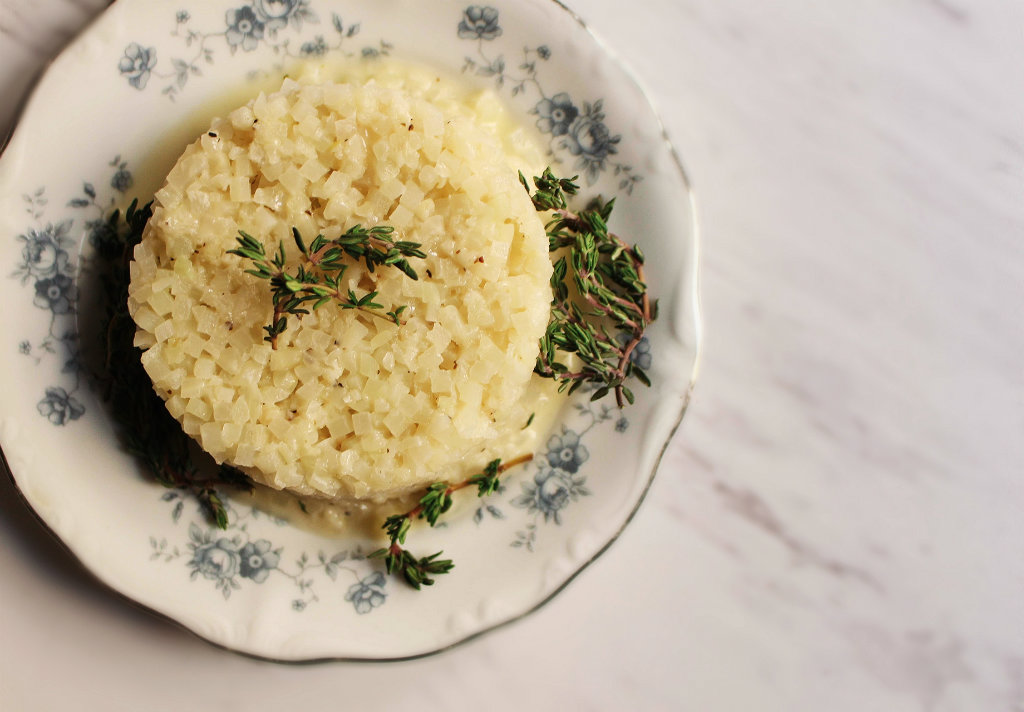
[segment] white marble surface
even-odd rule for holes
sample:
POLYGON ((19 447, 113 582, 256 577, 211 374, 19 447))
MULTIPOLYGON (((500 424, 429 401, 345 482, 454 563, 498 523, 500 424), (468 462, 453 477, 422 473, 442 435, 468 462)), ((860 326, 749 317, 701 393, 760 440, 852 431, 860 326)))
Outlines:
MULTIPOLYGON (((553 602, 527 619, 441 656, 407 663, 277 666, 222 652, 102 591, 44 532, 3 479, 0 486, 0 701, 2 710, 241 710, 288 704, 290 709, 563 709, 917 711, 1024 711, 1024 328, 1024 5, 1003 0, 776 0, 642 0, 631 11, 615 0, 574 0, 573 6, 647 85, 696 184, 703 221, 707 342, 696 398, 644 506, 618 543, 553 602)), ((0 0, 0 134, 12 122, 17 101, 45 61, 105 5, 105 0, 0 0)))

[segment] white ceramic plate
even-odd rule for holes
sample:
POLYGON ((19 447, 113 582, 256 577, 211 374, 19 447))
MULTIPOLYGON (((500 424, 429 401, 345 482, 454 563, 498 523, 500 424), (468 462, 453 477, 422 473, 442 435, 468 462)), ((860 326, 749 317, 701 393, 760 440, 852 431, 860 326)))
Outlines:
POLYGON ((643 499, 666 443, 682 418, 696 371, 699 330, 695 220, 687 181, 655 114, 635 82, 569 11, 552 0, 491 0, 487 6, 440 0, 120 0, 52 64, 32 98, 0 162, 0 298, 5 306, 5 327, 0 334, 0 443, 18 487, 44 522, 103 583, 214 642, 242 652, 278 660, 404 658, 436 652, 523 615, 547 601, 613 541, 643 499), (78 363, 78 323, 89 328, 78 268, 103 237, 101 217, 133 196, 151 197, 178 153, 216 114, 244 101, 255 80, 322 53, 341 53, 371 61, 385 53, 447 69, 503 95, 524 122, 535 123, 548 142, 556 168, 581 175, 585 195, 618 196, 612 229, 639 242, 647 254, 650 289, 661 300, 661 315, 637 354, 655 381, 626 411, 580 399, 572 405, 533 463, 508 479, 504 492, 485 502, 464 498, 442 529, 416 532, 410 543, 426 554, 442 547, 458 566, 433 587, 416 593, 361 555, 380 542, 332 539, 312 534, 236 504, 228 531, 211 529, 194 503, 145 479, 132 459, 119 449, 108 416, 78 363))

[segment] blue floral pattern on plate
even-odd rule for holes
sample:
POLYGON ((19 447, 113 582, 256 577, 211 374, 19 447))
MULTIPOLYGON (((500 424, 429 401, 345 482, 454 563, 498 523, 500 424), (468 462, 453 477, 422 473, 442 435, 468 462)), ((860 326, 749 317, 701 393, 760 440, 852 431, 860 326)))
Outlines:
POLYGON ((566 91, 552 95, 547 92, 541 75, 542 63, 549 61, 553 53, 547 45, 522 47, 522 56, 514 71, 509 69, 504 54, 487 54, 486 45, 502 35, 499 12, 495 7, 474 5, 466 8, 457 25, 458 39, 477 41, 476 55, 465 57, 463 72, 493 78, 498 89, 508 86, 513 97, 531 91, 539 97, 530 112, 538 117, 535 125, 548 139, 549 155, 560 162, 559 152, 568 153, 573 159, 573 169, 581 171, 588 185, 593 185, 604 171, 611 169, 619 179, 618 189, 630 195, 642 178, 632 166, 615 160, 621 135, 613 134, 607 125, 603 99, 577 102, 566 91))
MULTIPOLYGON (((225 530, 210 527, 200 510, 196 510, 197 520, 189 523, 185 545, 172 543, 165 537, 150 537, 151 560, 167 563, 183 562, 191 580, 212 585, 227 599, 244 585, 264 584, 272 575, 292 580, 296 592, 291 601, 291 609, 297 612, 305 611, 308 606, 321 600, 318 591, 325 584, 324 578, 333 583, 341 576, 352 581, 344 597, 359 615, 364 615, 383 605, 387 598, 387 581, 381 572, 372 570, 361 548, 341 549, 330 555, 321 550, 313 557, 304 551, 291 562, 284 561, 284 547, 275 547, 269 539, 256 537, 250 533, 250 524, 260 520, 268 520, 280 526, 287 522, 250 507, 239 507, 228 502, 229 525, 225 530)), ((162 496, 163 502, 172 503, 171 517, 176 526, 180 524, 187 499, 179 490, 170 490, 162 496)))
MULTIPOLYGON (((596 425, 617 418, 615 432, 625 433, 630 423, 616 409, 605 404, 588 401, 574 403, 573 407, 583 427, 577 430, 562 424, 558 433, 552 434, 546 444, 546 449, 538 454, 526 470, 537 469, 532 476, 521 474, 517 476, 521 483, 521 492, 505 503, 513 507, 526 510, 527 520, 524 527, 516 532, 511 546, 533 552, 538 535, 538 524, 562 525, 564 515, 569 505, 591 494, 581 470, 591 455, 582 441, 596 425)), ((481 500, 474 514, 474 520, 478 525, 487 517, 500 520, 506 519, 506 514, 496 500, 481 500)), ((498 498, 507 495, 509 486, 502 484, 497 491, 498 498)))
POLYGON ((213 65, 217 60, 216 46, 221 40, 231 54, 253 52, 268 43, 274 54, 284 58, 303 58, 319 57, 333 51, 349 57, 373 58, 389 54, 394 45, 382 39, 377 44, 362 47, 358 53, 348 50, 348 44, 360 32, 361 24, 357 22, 346 25, 337 13, 332 14, 331 25, 334 32, 329 41, 326 33, 319 33, 308 39, 294 44, 291 38, 281 36, 279 32, 291 26, 294 33, 301 33, 307 25, 319 25, 319 17, 310 6, 312 0, 253 0, 248 3, 226 10, 222 27, 202 31, 193 27, 191 14, 186 11, 177 11, 171 36, 180 39, 184 46, 180 54, 171 58, 169 67, 159 64, 156 48, 133 42, 126 47, 116 68, 134 89, 145 90, 152 76, 164 83, 161 93, 172 101, 184 90, 192 77, 202 77, 202 65, 213 65))
MULTIPOLYGON (((16 237, 22 244, 20 261, 11 275, 24 286, 32 285, 32 306, 48 313, 48 329, 41 340, 23 339, 18 346, 19 354, 33 359, 37 367, 45 359, 62 359, 60 371, 68 380, 65 384, 47 386, 37 406, 38 413, 56 426, 65 426, 83 416, 87 410, 78 397, 81 386, 79 355, 79 341, 76 325, 79 294, 76 278, 77 261, 73 256, 77 251, 77 241, 74 236, 76 222, 74 218, 65 218, 57 222, 43 220, 51 205, 44 186, 22 196, 32 224, 16 237)), ((99 204, 97 190, 91 182, 83 182, 82 196, 71 199, 66 206, 77 209, 94 208, 102 215, 114 205, 113 196, 106 205, 99 204)), ((133 177, 119 157, 110 164, 112 169, 111 187, 116 191, 131 188, 133 177)), ((84 227, 90 234, 98 230, 97 221, 86 221, 84 227)))

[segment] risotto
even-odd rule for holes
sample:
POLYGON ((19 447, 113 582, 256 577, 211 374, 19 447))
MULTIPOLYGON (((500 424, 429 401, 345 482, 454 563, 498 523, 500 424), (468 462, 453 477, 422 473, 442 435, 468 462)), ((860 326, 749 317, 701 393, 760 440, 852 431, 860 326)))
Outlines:
POLYGON ((549 314, 551 266, 543 223, 517 179, 517 170, 537 171, 543 154, 512 123, 497 99, 420 69, 395 63, 326 74, 321 68, 302 81, 286 80, 279 91, 261 96, 219 120, 183 153, 155 198, 153 215, 132 262, 129 304, 144 365, 167 408, 214 459, 239 467, 259 483, 303 495, 339 500, 389 498, 438 480, 463 479, 496 457, 509 458, 533 450, 544 418, 523 426, 551 395, 532 373, 549 314), (370 272, 353 261, 341 285, 362 295, 373 290, 386 311, 406 304, 401 326, 329 304, 290 323, 273 348, 264 338, 273 310, 269 283, 246 273, 245 260, 229 253, 239 229, 259 238, 271 253, 283 242, 293 268, 301 257, 290 236, 294 226, 309 240, 321 233, 333 239, 355 225, 393 225, 397 239, 420 242, 427 258, 410 260, 418 281, 388 267, 370 272))

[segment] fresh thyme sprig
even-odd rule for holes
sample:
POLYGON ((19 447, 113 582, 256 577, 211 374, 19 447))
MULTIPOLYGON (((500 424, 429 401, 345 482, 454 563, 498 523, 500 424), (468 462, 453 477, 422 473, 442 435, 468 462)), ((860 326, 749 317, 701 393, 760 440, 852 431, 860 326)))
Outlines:
POLYGON ((615 199, 607 202, 596 201, 586 210, 575 212, 568 208, 568 197, 579 193, 575 179, 557 178, 548 167, 541 176, 533 178, 534 192, 521 172, 520 179, 538 211, 553 213, 546 227, 551 253, 569 249, 555 263, 551 280, 553 295, 551 318, 541 342, 535 373, 559 382, 559 390, 571 393, 588 383, 596 387, 591 400, 597 400, 614 391, 618 407, 634 402, 634 395, 625 382, 631 377, 650 387, 649 376, 631 357, 657 313, 657 303, 649 298, 643 269, 644 255, 638 246, 630 246, 607 228, 615 199), (575 370, 558 360, 558 351, 577 355, 580 365, 575 370))
POLYGON ((264 338, 276 350, 278 337, 287 329, 287 315, 302 316, 333 301, 343 309, 355 309, 401 326, 400 316, 407 307, 403 305, 382 314, 384 307, 374 301, 379 292, 373 291, 359 297, 352 289, 343 289, 341 283, 348 265, 341 261, 346 256, 363 262, 371 273, 379 266, 394 266, 412 279, 418 279, 418 275, 408 262, 409 257, 426 257, 419 243, 393 240, 393 227, 380 225, 368 229, 356 224, 337 239, 329 240, 321 234, 307 247, 298 229, 292 228, 293 239, 304 259, 292 275, 285 270, 287 259, 283 241, 273 256, 268 256, 262 242, 240 229, 237 239, 238 247, 227 252, 251 260, 253 268, 244 271, 254 276, 271 281, 274 310, 271 323, 263 328, 268 333, 264 338))
POLYGON ((135 246, 140 242, 144 228, 152 214, 151 203, 141 207, 134 200, 124 214, 116 211, 108 221, 116 241, 97 257, 104 258, 102 276, 105 304, 101 348, 103 352, 95 375, 102 388, 102 395, 108 404, 126 451, 135 456, 153 478, 165 487, 187 491, 196 497, 202 508, 218 527, 226 529, 228 521, 227 510, 214 485, 225 484, 249 488, 252 483, 239 471, 223 464, 211 476, 200 472, 196 464, 194 445, 154 391, 149 377, 141 363, 141 352, 134 344, 136 327, 128 312, 129 266, 135 246), (116 243, 120 249, 111 249, 116 243))
POLYGON ((439 559, 444 551, 438 551, 431 555, 418 558, 403 546, 414 519, 424 519, 433 528, 441 516, 449 510, 453 503, 452 493, 468 487, 476 486, 478 498, 488 496, 497 491, 500 477, 506 470, 533 460, 533 454, 527 454, 504 463, 499 459, 493 460, 480 472, 459 483, 436 482, 430 485, 415 507, 407 512, 388 517, 382 527, 391 541, 389 546, 373 552, 367 558, 383 558, 388 574, 400 573, 409 585, 418 590, 434 583, 434 576, 450 573, 455 564, 449 559, 439 559))

